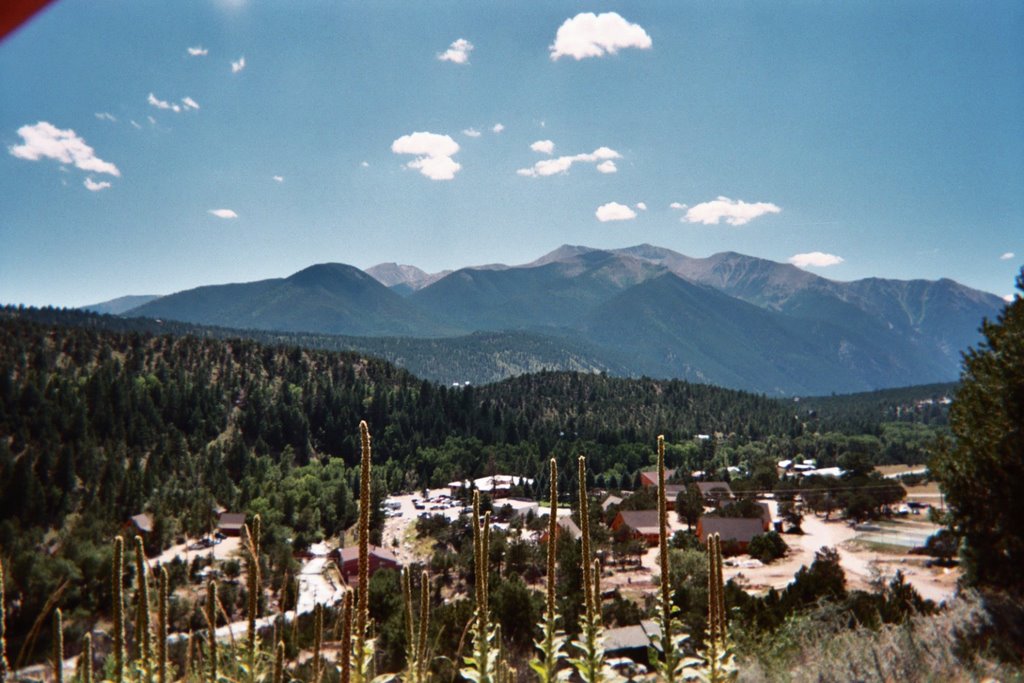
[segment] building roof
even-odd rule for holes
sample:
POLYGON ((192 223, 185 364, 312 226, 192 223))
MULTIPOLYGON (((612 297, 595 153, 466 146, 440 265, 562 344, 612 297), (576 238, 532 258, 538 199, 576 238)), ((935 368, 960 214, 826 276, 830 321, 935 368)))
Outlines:
MULTIPOLYGON (((385 548, 372 545, 368 545, 368 551, 370 556, 375 556, 380 560, 393 563, 397 565, 398 561, 397 557, 390 551, 385 548)), ((340 559, 343 564, 353 561, 358 561, 359 557, 359 547, 356 545, 339 549, 340 559)))
POLYGON ((605 629, 603 634, 604 638, 604 648, 606 653, 624 650, 650 647, 653 642, 640 624, 629 626, 605 629))
POLYGON ((655 470, 641 471, 640 475, 641 477, 641 484, 645 486, 658 486, 659 472, 656 468, 655 470))
POLYGON ((571 538, 578 541, 582 536, 582 531, 579 527, 573 520, 571 516, 557 518, 556 522, 557 526, 570 534, 571 538))
POLYGON ((620 511, 618 514, 624 524, 642 534, 656 534, 660 533, 660 519, 658 510, 628 510, 626 511, 620 511))
POLYGON ((735 541, 748 544, 753 537, 764 533, 763 522, 760 518, 745 518, 702 516, 699 521, 700 537, 704 542, 711 533, 718 533, 723 541, 735 541))
POLYGON ((482 492, 490 492, 510 489, 511 487, 519 485, 532 485, 534 480, 526 477, 511 475, 496 475, 489 477, 484 477, 476 479, 471 482, 469 480, 448 482, 448 487, 452 489, 473 487, 482 492))
POLYGON ((610 506, 619 504, 623 501, 622 497, 614 495, 608 495, 606 499, 601 503, 602 509, 607 510, 610 506))
POLYGON ((724 489, 728 497, 733 497, 733 494, 728 483, 723 481, 709 481, 705 482, 696 482, 702 496, 709 497, 717 494, 716 489, 724 489))
POLYGON ((234 529, 241 530, 246 521, 246 513, 236 513, 224 512, 220 514, 218 522, 218 528, 222 529, 234 529))
POLYGON ((153 530, 153 520, 150 514, 146 513, 143 513, 132 516, 130 519, 131 523, 140 531, 144 533, 151 533, 153 530))

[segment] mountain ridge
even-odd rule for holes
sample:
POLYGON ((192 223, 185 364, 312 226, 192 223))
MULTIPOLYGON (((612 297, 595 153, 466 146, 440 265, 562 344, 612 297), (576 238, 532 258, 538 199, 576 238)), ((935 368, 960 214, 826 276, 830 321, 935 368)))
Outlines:
MULTIPOLYGON (((516 266, 492 264, 430 274, 412 265, 381 264, 365 271, 339 263, 314 264, 285 278, 201 287, 162 297, 132 309, 125 314, 236 328, 373 338, 459 338, 460 353, 473 344, 475 333, 489 333, 485 356, 497 369, 511 357, 506 377, 530 368, 613 368, 626 375, 689 379, 781 395, 871 390, 895 385, 953 380, 958 376, 960 353, 977 340, 981 319, 997 315, 1003 300, 944 278, 936 281, 870 278, 848 282, 834 281, 786 264, 727 251, 697 259, 646 243, 617 250, 566 244, 528 263, 516 266), (543 351, 545 360, 531 359, 531 349, 543 349, 519 336, 500 337, 505 331, 558 339, 543 351), (500 338, 511 345, 503 357, 500 338)), ((455 346, 443 342, 411 345, 421 366, 438 367, 455 346)), ((493 370, 480 370, 488 378, 502 376, 493 370)))

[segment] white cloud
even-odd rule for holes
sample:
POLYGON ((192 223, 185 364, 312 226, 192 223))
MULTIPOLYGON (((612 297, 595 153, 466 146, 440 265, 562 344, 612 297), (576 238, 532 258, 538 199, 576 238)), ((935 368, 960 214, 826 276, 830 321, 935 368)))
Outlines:
POLYGON ((204 48, 201 46, 197 46, 195 47, 188 47, 187 51, 190 56, 206 56, 208 53, 208 49, 204 48))
POLYGON ((495 133, 499 134, 505 130, 505 126, 501 123, 499 122, 494 125, 491 130, 495 133))
POLYGON ((87 177, 83 183, 88 190, 93 192, 97 192, 111 187, 111 183, 106 181, 95 182, 91 177, 87 177))
MULTIPOLYGON (((544 177, 568 172, 572 165, 577 162, 586 163, 609 162, 613 159, 622 158, 619 153, 607 147, 600 147, 593 152, 542 160, 537 162, 531 167, 517 170, 518 175, 526 177, 544 177)), ((612 173, 616 170, 613 163, 610 169, 603 163, 597 168, 604 173, 612 173)))
POLYGON ((237 73, 243 70, 246 65, 246 61, 244 55, 236 61, 231 61, 231 67, 232 73, 237 73))
POLYGON ((147 118, 149 122, 152 126, 156 126, 157 123, 155 118, 152 116, 150 114, 147 118))
POLYGON ((360 164, 360 166, 364 168, 368 168, 370 166, 369 162, 368 162, 364 160, 360 164))
POLYGON ((219 218, 226 219, 234 219, 238 217, 236 212, 230 209, 214 209, 209 211, 209 213, 219 218))
POLYGON ((452 180, 461 167, 452 157, 460 150, 459 145, 450 136, 426 132, 415 132, 394 140, 391 147, 392 153, 415 155, 415 159, 405 164, 408 168, 417 170, 423 175, 433 180, 452 180))
POLYGON ((81 170, 112 175, 120 178, 120 171, 116 166, 97 157, 93 149, 71 129, 62 130, 45 121, 41 121, 34 125, 25 125, 18 129, 18 135, 24 140, 24 144, 9 147, 9 153, 18 158, 35 161, 45 158, 53 159, 66 164, 72 164, 81 170))
POLYGON ((273 178, 273 180, 279 183, 283 183, 284 181, 284 177, 279 175, 275 175, 271 178, 273 178))
POLYGON ((563 23, 557 31, 554 43, 549 47, 551 60, 556 60, 564 56, 570 56, 578 61, 590 57, 600 57, 606 54, 615 54, 619 50, 625 48, 649 49, 652 45, 652 39, 641 26, 629 22, 614 11, 597 15, 590 13, 581 13, 563 23))
POLYGON ((681 220, 685 222, 700 223, 707 225, 716 225, 723 219, 729 224, 735 226, 741 226, 758 217, 771 213, 781 213, 781 208, 774 204, 764 202, 750 203, 739 200, 733 200, 720 195, 717 199, 688 207, 675 201, 669 207, 681 210, 685 209, 686 213, 681 220))
POLYGON ((596 170, 603 174, 607 174, 616 173, 618 169, 614 162, 610 160, 606 160, 596 166, 596 170))
POLYGON ((1010 260, 1014 258, 1016 255, 1012 252, 1006 252, 999 256, 1000 260, 1010 260))
POLYGON ((201 108, 195 100, 187 96, 182 99, 182 103, 186 109, 193 109, 197 110, 201 108))
POLYGON ((130 120, 130 124, 135 128, 137 129, 141 129, 143 127, 135 121, 134 120, 130 120))
POLYGON ((686 205, 678 202, 673 202, 668 206, 672 209, 678 210, 682 210, 686 209, 686 205))
POLYGON ((530 146, 531 150, 540 153, 548 154, 548 155, 552 154, 555 146, 553 141, 549 140, 540 140, 533 142, 530 146))
POLYGON ((1002 297, 1004 301, 1008 303, 1012 303, 1015 299, 1015 295, 1013 294, 1007 294, 1002 297))
POLYGON ((437 58, 442 61, 448 61, 457 64, 469 64, 469 54, 474 48, 473 44, 469 41, 463 38, 459 38, 451 44, 445 52, 437 54, 437 58))
POLYGON ((469 128, 462 131, 465 136, 473 138, 477 138, 481 137, 482 133, 478 130, 474 128, 469 128))
POLYGON ((180 105, 159 99, 151 92, 148 96, 147 101, 151 106, 164 110, 171 110, 175 112, 180 112, 181 108, 180 105))
POLYGON ((111 122, 117 122, 117 118, 111 114, 106 112, 95 112, 95 117, 100 120, 105 120, 111 122))
POLYGON ((647 211, 648 208, 645 202, 639 202, 636 204, 636 208, 641 211, 647 211))
POLYGON ((832 254, 816 251, 807 253, 796 254, 787 259, 790 263, 800 268, 815 267, 826 267, 840 264, 845 261, 842 257, 832 254))
POLYGON ((596 210, 595 215, 600 222, 631 220, 636 218, 637 214, 628 206, 614 202, 610 202, 601 206, 596 210))

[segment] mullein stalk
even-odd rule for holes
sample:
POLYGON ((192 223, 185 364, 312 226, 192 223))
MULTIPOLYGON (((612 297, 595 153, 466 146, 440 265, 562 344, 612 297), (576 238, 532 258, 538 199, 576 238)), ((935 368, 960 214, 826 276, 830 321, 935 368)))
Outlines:
POLYGON ((706 680, 716 683, 735 680, 738 672, 735 666, 726 628, 724 593, 724 581, 721 548, 721 540, 718 534, 711 534, 708 539, 708 599, 709 605, 708 628, 708 640, 705 651, 706 680))
POLYGON ((598 683, 605 680, 603 639, 600 609, 600 598, 595 593, 595 585, 599 585, 599 579, 595 582, 595 575, 599 573, 599 563, 592 559, 590 543, 589 504, 586 485, 586 458, 582 454, 578 460, 579 496, 579 511, 582 535, 582 546, 581 569, 584 581, 584 613, 581 617, 580 639, 573 644, 580 652, 580 656, 571 660, 576 672, 585 683, 598 683))
POLYGON ((259 606, 259 593, 261 584, 260 575, 260 544, 261 522, 260 516, 256 514, 251 531, 247 528, 246 533, 248 554, 247 559, 247 589, 248 593, 247 616, 247 650, 249 679, 250 683, 255 683, 256 677, 257 642, 256 622, 259 606))
POLYGON ((353 594, 351 590, 346 590, 343 595, 342 610, 342 622, 343 628, 341 640, 341 660, 340 683, 350 683, 351 675, 351 657, 352 635, 353 611, 353 594))
POLYGON ((426 571, 422 571, 418 619, 414 620, 413 599, 411 573, 407 567, 402 569, 402 580, 407 642, 407 660, 406 673, 402 680, 411 683, 424 683, 427 660, 427 633, 429 621, 429 579, 426 571))
POLYGON ((416 645, 415 627, 413 619, 413 604, 410 571, 408 567, 403 567, 401 571, 401 580, 403 595, 403 607, 405 619, 407 651, 407 680, 414 680, 415 661, 417 652, 416 645))
POLYGON ((421 575, 420 598, 419 629, 417 647, 417 680, 422 683, 427 680, 426 675, 428 667, 428 656, 427 652, 428 642, 428 631, 430 620, 429 579, 427 571, 423 570, 421 575))
POLYGON ((285 649, 285 645, 283 641, 278 641, 275 653, 275 660, 273 678, 273 683, 284 683, 284 671, 285 649))
POLYGON ((482 524, 480 522, 480 491, 474 491, 473 500, 473 537, 476 604, 473 622, 473 641, 474 655, 463 660, 468 665, 461 670, 463 676, 478 683, 495 683, 496 652, 493 646, 495 639, 494 630, 490 622, 488 586, 488 572, 490 520, 490 513, 484 514, 482 524))
POLYGON ((141 536, 135 535, 135 556, 137 583, 136 643, 136 651, 138 660, 147 683, 152 680, 152 661, 150 619, 150 608, 148 584, 143 542, 141 536))
POLYGON ((63 665, 64 653, 62 614, 61 610, 57 608, 54 613, 53 628, 53 657, 54 683, 64 683, 64 669, 63 665))
POLYGON ((356 683, 366 683, 370 677, 370 661, 373 653, 368 652, 367 633, 368 624, 369 544, 371 492, 371 464, 372 458, 371 439, 367 423, 362 420, 359 425, 361 442, 360 498, 358 535, 359 549, 359 577, 353 649, 354 663, 353 672, 356 683))
POLYGON ((0 683, 4 683, 7 680, 9 669, 6 653, 5 601, 3 563, 0 559, 0 683))
POLYGON ((158 683, 167 683, 167 641, 169 616, 168 612, 169 604, 169 578, 165 567, 161 565, 157 579, 158 600, 157 623, 157 641, 156 645, 157 657, 157 677, 158 683))
POLYGON ((664 435, 659 435, 657 439, 658 463, 658 500, 659 522, 659 553, 661 578, 660 583, 660 592, 661 642, 664 660, 662 676, 668 683, 674 683, 678 678, 679 653, 676 651, 675 642, 672 631, 676 621, 673 617, 673 607, 671 599, 670 570, 670 556, 668 540, 669 523, 668 518, 668 504, 666 490, 665 446, 664 435))
POLYGON ((79 683, 92 683, 93 675, 92 661, 93 657, 92 638, 92 633, 86 633, 83 639, 83 648, 78 660, 78 675, 79 683))
POLYGON ((218 604, 216 583, 212 580, 208 582, 207 589, 206 617, 208 628, 208 654, 210 659, 209 668, 209 683, 217 683, 218 679, 217 642, 216 636, 217 606, 218 604))
POLYGON ((556 610, 556 570, 557 540, 559 529, 557 521, 557 462, 552 457, 549 462, 549 474, 550 480, 547 558, 546 605, 543 627, 543 639, 535 644, 541 655, 530 661, 530 666, 537 674, 541 683, 550 683, 556 680, 559 661, 566 656, 562 649, 565 640, 564 635, 559 632, 557 627, 558 617, 556 610))
POLYGON ((123 568, 124 554, 124 538, 119 536, 115 538, 112 572, 112 580, 114 611, 113 637, 114 659, 114 683, 124 683, 124 635, 125 631, 124 624, 123 568))
POLYGON ((320 683, 323 671, 322 654, 321 656, 323 631, 323 605, 320 603, 316 603, 314 609, 313 658, 312 656, 313 676, 313 683, 320 683))

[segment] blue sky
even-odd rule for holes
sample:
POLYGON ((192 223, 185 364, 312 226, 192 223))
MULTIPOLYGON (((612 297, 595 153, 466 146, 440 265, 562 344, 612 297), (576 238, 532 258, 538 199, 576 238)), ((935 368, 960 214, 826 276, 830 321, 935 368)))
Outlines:
POLYGON ((62 0, 0 43, 0 302, 76 306, 130 294, 163 294, 205 284, 285 276, 315 262, 337 261, 364 267, 391 260, 432 271, 494 262, 525 263, 565 243, 614 248, 647 242, 699 257, 726 250, 797 264, 829 278, 950 278, 999 295, 1009 294, 1024 257, 1024 9, 1020 2, 957 3, 941 2, 358 2, 62 0))

